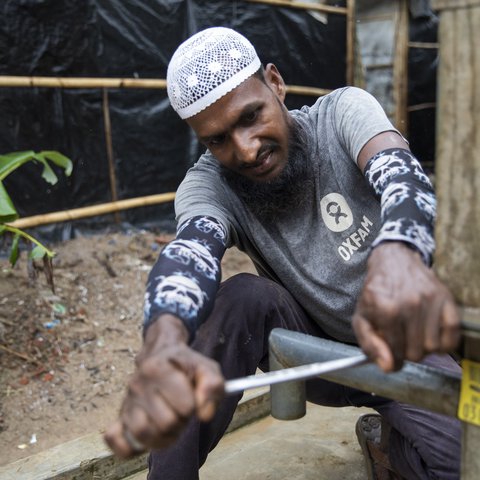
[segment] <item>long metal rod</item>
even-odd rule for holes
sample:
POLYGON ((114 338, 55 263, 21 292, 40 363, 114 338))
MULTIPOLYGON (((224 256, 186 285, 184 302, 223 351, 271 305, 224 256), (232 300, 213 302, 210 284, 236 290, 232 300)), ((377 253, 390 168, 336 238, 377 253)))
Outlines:
MULTIPOLYGON (((386 374, 375 365, 364 365, 354 369, 350 369, 319 375, 324 379, 389 398, 423 407, 436 412, 453 416, 457 415, 460 386, 460 375, 440 370, 421 364, 405 362, 403 369, 398 372, 386 374)), ((284 367, 290 367, 357 355, 361 353, 360 348, 281 329, 275 329, 271 332, 269 342, 270 354, 284 367)), ((288 403, 288 397, 281 400, 288 403)))
POLYGON ((369 359, 363 354, 352 357, 343 358, 324 362, 318 362, 311 364, 268 372, 263 374, 255 375, 229 380, 225 384, 225 393, 228 395, 236 394, 248 389, 256 388, 291 381, 312 378, 327 373, 357 366, 367 363, 369 359))

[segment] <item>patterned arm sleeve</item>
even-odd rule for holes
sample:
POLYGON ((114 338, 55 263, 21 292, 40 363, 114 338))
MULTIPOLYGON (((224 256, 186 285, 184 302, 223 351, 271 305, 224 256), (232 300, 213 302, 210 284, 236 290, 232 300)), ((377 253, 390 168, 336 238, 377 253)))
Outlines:
POLYGON ((431 183, 417 159, 406 149, 393 148, 382 151, 377 154, 368 161, 364 173, 368 182, 380 199, 382 227, 372 246, 373 247, 384 241, 403 241, 419 251, 425 264, 430 265, 435 247, 434 234, 434 225, 436 214, 436 200, 431 183))
POLYGON ((162 313, 170 313, 180 318, 184 323, 190 334, 190 340, 194 337, 196 330, 212 309, 221 276, 220 262, 226 249, 226 233, 224 228, 215 218, 198 216, 190 219, 183 223, 178 230, 176 238, 163 249, 148 278, 144 306, 144 334, 152 322, 158 318, 162 313))

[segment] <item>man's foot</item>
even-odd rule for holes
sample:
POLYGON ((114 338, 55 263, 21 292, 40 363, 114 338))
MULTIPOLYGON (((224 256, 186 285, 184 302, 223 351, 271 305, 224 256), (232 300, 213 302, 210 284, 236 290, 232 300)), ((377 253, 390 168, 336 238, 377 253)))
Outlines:
POLYGON ((390 432, 390 426, 385 422, 379 414, 365 414, 358 419, 355 428, 357 437, 363 453, 368 476, 368 480, 401 480, 401 477, 396 474, 393 469, 388 458, 387 451, 388 439, 390 432))

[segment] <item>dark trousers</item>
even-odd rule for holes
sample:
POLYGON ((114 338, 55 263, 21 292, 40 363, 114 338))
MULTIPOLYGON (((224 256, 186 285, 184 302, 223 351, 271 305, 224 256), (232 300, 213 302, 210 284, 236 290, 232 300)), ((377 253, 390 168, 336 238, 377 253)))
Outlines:
MULTIPOLYGON (((279 327, 321 337, 328 338, 284 288, 271 281, 248 274, 240 274, 222 283, 217 295, 214 308, 208 319, 200 328, 192 345, 196 350, 218 361, 226 379, 234 378, 253 374, 258 367, 268 371, 268 335, 273 328, 279 327)), ((458 420, 394 401, 386 399, 320 379, 307 381, 307 397, 311 402, 328 406, 365 406, 377 410, 392 427, 389 444, 389 457, 392 465, 405 479, 458 479, 460 462, 460 424, 458 420)), ((227 428, 241 395, 225 398, 213 420, 207 424, 192 420, 176 444, 165 450, 152 452, 149 459, 149 471, 148 480, 198 480, 198 471, 227 428)), ((432 355, 424 362, 436 367, 458 371, 460 367, 448 356, 432 355)))

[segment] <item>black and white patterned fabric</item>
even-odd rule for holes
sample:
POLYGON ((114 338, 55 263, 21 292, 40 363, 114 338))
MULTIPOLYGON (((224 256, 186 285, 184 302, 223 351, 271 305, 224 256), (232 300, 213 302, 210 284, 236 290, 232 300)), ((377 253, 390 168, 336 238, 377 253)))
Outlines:
POLYGON ((381 151, 369 160, 365 169, 365 177, 381 201, 381 209, 382 229, 372 245, 374 247, 384 241, 403 241, 418 250, 426 264, 430 266, 435 246, 434 235, 434 225, 436 214, 436 200, 432 185, 417 159, 408 150, 396 148, 381 151))
POLYGON ((193 217, 179 227, 176 238, 163 249, 148 278, 144 304, 144 333, 152 322, 162 313, 171 313, 182 319, 192 338, 198 327, 207 316, 211 310, 221 277, 220 263, 226 248, 226 233, 221 224, 211 217, 193 217))

